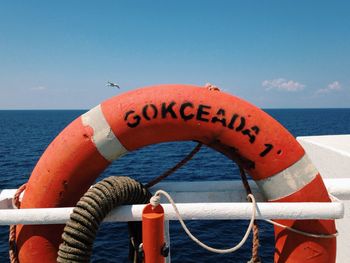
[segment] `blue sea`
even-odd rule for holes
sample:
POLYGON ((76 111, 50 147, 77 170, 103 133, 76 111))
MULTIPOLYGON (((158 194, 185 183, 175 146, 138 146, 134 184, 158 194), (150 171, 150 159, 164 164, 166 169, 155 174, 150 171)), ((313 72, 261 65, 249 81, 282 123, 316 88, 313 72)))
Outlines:
MULTIPOLYGON (((86 111, 80 110, 23 110, 9 111, 0 111, 0 189, 17 188, 28 180, 32 170, 45 149, 58 133, 73 120, 86 111)), ((192 142, 182 142, 180 143, 167 143, 150 146, 128 154, 115 162, 103 173, 99 179, 111 175, 125 175, 146 183, 152 178, 156 177, 179 161, 191 151, 196 144, 192 142)), ((350 109, 270 109, 266 111, 280 122, 295 136, 338 134, 350 134, 350 109)), ((185 180, 189 181, 204 180, 222 180, 239 179, 238 169, 232 162, 213 150, 204 147, 187 165, 166 179, 170 181, 185 180)), ((247 262, 251 255, 251 240, 249 240, 243 248, 234 254, 219 255, 208 252, 192 242, 183 231, 178 222, 172 221, 170 225, 171 241, 171 254, 172 262, 247 262)), ((188 226, 199 239, 214 247, 221 248, 228 248, 240 241, 247 227, 248 221, 234 220, 230 221, 188 221, 188 226)), ((94 245, 94 251, 92 262, 127 262, 128 249, 127 228, 125 223, 107 223, 102 225, 94 245)), ((272 262, 274 248, 273 227, 263 222, 259 222, 260 230, 260 254, 263 262, 272 262)), ((0 262, 8 262, 8 227, 1 226, 0 231, 0 262)))

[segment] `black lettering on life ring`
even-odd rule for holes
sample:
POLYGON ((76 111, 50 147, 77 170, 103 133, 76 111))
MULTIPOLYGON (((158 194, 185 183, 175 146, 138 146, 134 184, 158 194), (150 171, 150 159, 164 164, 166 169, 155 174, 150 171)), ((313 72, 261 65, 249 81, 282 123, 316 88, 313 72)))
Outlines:
POLYGON ((238 117, 237 113, 236 115, 235 113, 231 118, 230 123, 229 121, 228 128, 230 129, 234 129, 234 124, 236 120, 238 117))
POLYGON ((256 126, 254 126, 250 129, 246 129, 242 131, 243 136, 244 135, 247 135, 249 137, 249 141, 251 144, 255 142, 256 136, 256 134, 257 136, 260 130, 259 127, 255 125, 256 126), (255 135, 251 133, 254 132, 255 134, 255 135))
POLYGON ((179 111, 180 113, 181 118, 185 121, 192 119, 194 116, 194 114, 193 113, 187 114, 185 113, 185 109, 187 108, 191 108, 193 109, 194 107, 192 103, 190 102, 186 102, 182 104, 179 111))
POLYGON ((225 126, 226 128, 226 125, 225 110, 223 109, 219 109, 216 114, 217 115, 213 117, 211 121, 213 123, 220 122, 224 128, 225 126))
POLYGON ((124 119, 126 122, 127 120, 127 125, 132 128, 133 128, 137 127, 140 123, 141 121, 141 117, 139 115, 135 114, 134 115, 135 111, 133 110, 129 110, 131 111, 126 112, 124 119), (134 121, 135 122, 130 122, 129 123, 128 118, 131 114, 134 114, 132 118, 134 121))
POLYGON ((259 155, 261 156, 259 157, 264 157, 273 149, 273 145, 271 144, 264 144, 265 148, 259 155))
MULTIPOLYGON (((154 104, 146 104, 142 107, 140 112, 136 114, 135 110, 130 110, 126 112, 124 120, 125 120, 128 127, 135 128, 141 124, 143 118, 147 121, 151 121, 158 118, 158 116, 164 119, 170 115, 171 118, 176 119, 180 118, 184 121, 187 121, 196 118, 196 120, 203 122, 210 122, 214 124, 219 123, 224 127, 234 131, 239 132, 243 135, 248 137, 249 143, 252 144, 256 141, 257 137, 260 132, 260 127, 254 125, 249 128, 247 126, 247 122, 246 118, 235 113, 232 113, 228 119, 226 115, 227 113, 225 109, 221 108, 218 109, 214 115, 212 112, 212 107, 209 105, 199 104, 198 107, 191 102, 187 101, 182 103, 179 107, 174 108, 177 104, 175 101, 163 102, 159 107, 154 104)), ((260 157, 264 157, 271 152, 274 146, 268 143, 264 145, 264 149, 259 153, 260 157)))
POLYGON ((247 135, 249 137, 249 141, 251 144, 254 143, 255 139, 255 135, 251 134, 251 130, 250 129, 246 129, 242 131, 243 136, 244 135, 247 135))
POLYGON ((211 106, 199 104, 197 112, 196 118, 198 121, 209 122, 209 119, 203 117, 203 115, 209 115, 210 113, 209 111, 205 111, 205 109, 211 109, 211 106))
POLYGON ((255 125, 255 127, 254 125, 251 129, 256 133, 254 134, 258 135, 260 131, 260 128, 259 127, 255 125))
POLYGON ((161 112, 162 117, 163 119, 166 118, 168 113, 170 114, 172 118, 177 119, 177 116, 173 108, 173 107, 176 103, 173 101, 168 104, 170 105, 166 105, 166 103, 162 103, 161 112))
POLYGON ((151 120, 151 119, 148 114, 148 109, 150 106, 153 110, 153 114, 152 118, 154 119, 156 118, 158 114, 158 110, 156 106, 153 104, 147 104, 143 107, 142 112, 143 116, 147 121, 151 120))
POLYGON ((245 126, 246 121, 244 117, 240 117, 241 123, 240 124, 236 129, 236 131, 240 131, 243 130, 243 129, 245 126))

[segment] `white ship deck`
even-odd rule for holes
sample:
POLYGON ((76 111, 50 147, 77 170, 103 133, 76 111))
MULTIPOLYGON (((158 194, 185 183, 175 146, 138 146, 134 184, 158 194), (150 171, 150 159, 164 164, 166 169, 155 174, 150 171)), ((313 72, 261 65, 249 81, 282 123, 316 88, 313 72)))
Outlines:
POLYGON ((339 180, 339 183, 343 183, 343 190, 347 193, 339 197, 344 205, 344 218, 336 220, 336 224, 339 235, 337 239, 337 262, 342 263, 349 262, 350 254, 350 235, 347 233, 350 226, 350 197, 348 193, 350 190, 349 177, 350 179, 350 135, 338 135, 334 136, 310 136, 297 138, 304 148, 324 179, 330 178, 339 180))

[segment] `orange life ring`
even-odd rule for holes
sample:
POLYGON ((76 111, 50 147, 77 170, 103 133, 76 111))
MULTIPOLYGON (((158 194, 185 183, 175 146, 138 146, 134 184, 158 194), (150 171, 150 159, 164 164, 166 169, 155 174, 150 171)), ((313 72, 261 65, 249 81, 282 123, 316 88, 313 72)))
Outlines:
MULTIPOLYGON (((299 144, 291 134, 275 120, 258 108, 238 98, 223 92, 187 85, 161 85, 134 90, 111 98, 79 117, 63 130, 48 147, 38 162, 29 180, 21 208, 73 206, 99 175, 112 161, 127 152, 152 144, 170 141, 194 140, 202 142, 240 163, 253 178, 269 201, 288 202, 331 202, 321 177, 299 144)), ((275 262, 335 262, 336 250, 336 238, 322 239, 306 237, 275 226, 275 262)), ((18 226, 17 241, 20 263, 31 262, 39 259, 43 262, 56 262, 57 251, 60 241, 62 225, 28 226, 18 226)), ((283 224, 308 232, 322 234, 336 233, 334 220, 282 220, 283 224)))

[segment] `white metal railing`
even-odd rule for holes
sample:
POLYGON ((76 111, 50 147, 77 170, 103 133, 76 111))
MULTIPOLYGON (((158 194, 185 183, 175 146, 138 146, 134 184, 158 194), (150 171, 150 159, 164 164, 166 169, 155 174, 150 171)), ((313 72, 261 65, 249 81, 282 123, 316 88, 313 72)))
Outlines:
MULTIPOLYGON (((338 202, 330 203, 257 203, 257 219, 339 219, 343 217, 344 213, 344 208, 342 203, 338 202)), ((251 219, 252 209, 252 203, 247 203, 176 203, 182 218, 185 220, 209 220, 246 219, 251 219)), ((0 210, 0 225, 21 224, 61 224, 66 223, 73 208, 41 208, 37 209, 4 209, 0 210)), ((123 221, 141 221, 142 217, 142 212, 144 205, 127 205, 113 210, 105 220, 106 222, 123 221)), ((170 204, 163 204, 166 220, 177 220, 175 213, 170 204)))
MULTIPOLYGON (((186 220, 205 220, 212 219, 216 220, 231 219, 248 219, 251 217, 252 209, 251 203, 245 202, 246 196, 240 181, 202 181, 200 182, 173 182, 161 183, 150 190, 154 191, 161 189, 167 190, 174 199, 182 216, 186 220)), ((344 207, 341 202, 323 203, 277 203, 257 202, 257 219, 338 219, 344 217, 344 207)), ((0 196, 0 225, 19 224, 59 224, 64 223, 68 220, 73 208, 53 208, 21 209, 12 209, 12 197, 16 190, 1 190, 0 196)), ((105 221, 136 221, 141 220, 142 210, 145 205, 130 205, 119 207, 111 212, 105 221)), ((348 200, 350 195, 350 179, 327 179, 325 183, 329 192, 339 198, 343 197, 348 200)), ((165 199, 162 203, 165 210, 166 220, 175 220, 176 216, 170 204, 166 204, 165 199)), ((253 192, 257 200, 264 201, 255 184, 252 181, 251 185, 253 192)))

